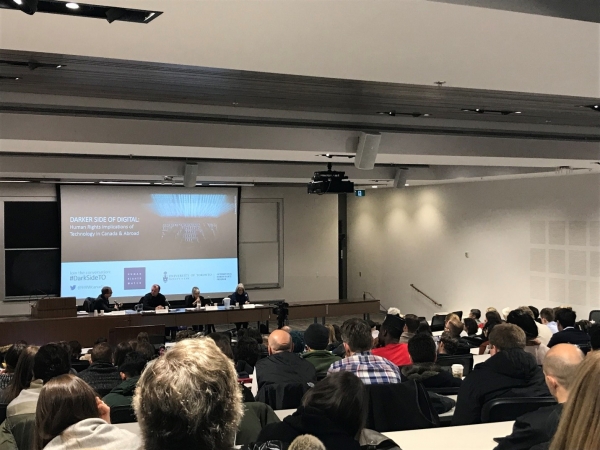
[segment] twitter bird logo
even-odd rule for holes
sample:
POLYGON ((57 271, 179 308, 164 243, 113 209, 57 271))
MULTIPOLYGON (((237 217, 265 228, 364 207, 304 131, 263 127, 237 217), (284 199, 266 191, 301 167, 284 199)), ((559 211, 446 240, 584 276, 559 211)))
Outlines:
POLYGON ((75 290, 76 286, 77 285, 71 285, 70 288, 71 290, 75 290))

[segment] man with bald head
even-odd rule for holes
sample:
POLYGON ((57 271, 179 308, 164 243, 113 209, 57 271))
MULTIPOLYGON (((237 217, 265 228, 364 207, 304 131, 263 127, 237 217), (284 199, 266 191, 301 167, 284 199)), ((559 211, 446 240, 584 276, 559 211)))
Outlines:
POLYGON ((573 344, 557 344, 548 351, 544 360, 543 369, 546 383, 552 395, 558 403, 552 406, 542 408, 517 418, 513 426, 512 434, 504 438, 497 438, 498 445, 495 450, 529 450, 532 446, 550 441, 557 429, 563 407, 568 398, 570 386, 579 365, 583 360, 584 356, 581 350, 573 344))
POLYGON ((255 367, 252 383, 252 393, 256 396, 259 390, 264 386, 272 384, 299 383, 303 383, 316 382, 316 370, 314 365, 303 359, 297 354, 293 353, 293 344, 291 335, 287 331, 281 330, 275 330, 270 335, 268 339, 268 357, 258 361, 255 367))

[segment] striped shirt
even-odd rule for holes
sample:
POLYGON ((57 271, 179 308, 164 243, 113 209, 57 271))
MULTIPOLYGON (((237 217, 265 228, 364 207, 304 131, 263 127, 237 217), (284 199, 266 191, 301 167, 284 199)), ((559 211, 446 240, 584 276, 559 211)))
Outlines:
POLYGON ((343 359, 332 364, 327 373, 332 373, 342 371, 348 371, 353 373, 361 379, 366 384, 393 384, 400 383, 401 379, 398 367, 393 364, 385 358, 373 355, 369 351, 355 354, 349 357, 343 359))

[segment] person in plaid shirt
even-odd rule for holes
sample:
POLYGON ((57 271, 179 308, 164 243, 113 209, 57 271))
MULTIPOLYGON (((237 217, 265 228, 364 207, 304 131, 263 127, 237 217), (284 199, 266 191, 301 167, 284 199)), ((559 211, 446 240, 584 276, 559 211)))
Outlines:
POLYGON ((369 324, 363 320, 354 318, 345 321, 341 328, 343 344, 346 351, 346 358, 332 364, 327 373, 332 373, 342 371, 348 371, 353 373, 366 384, 393 384, 402 382, 399 372, 398 367, 383 357, 372 355, 370 351, 372 346, 373 341, 369 324))

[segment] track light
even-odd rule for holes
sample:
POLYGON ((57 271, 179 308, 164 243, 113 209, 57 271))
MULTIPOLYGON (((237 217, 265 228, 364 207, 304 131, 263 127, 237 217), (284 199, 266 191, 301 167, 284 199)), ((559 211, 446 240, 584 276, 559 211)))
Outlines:
POLYGON ((114 22, 116 20, 120 19, 124 15, 126 11, 124 9, 120 8, 110 8, 105 13, 107 21, 110 23, 114 22))
POLYGON ((32 15, 37 11, 38 7, 38 0, 13 0, 13 2, 17 5, 19 9, 29 15, 32 15))

